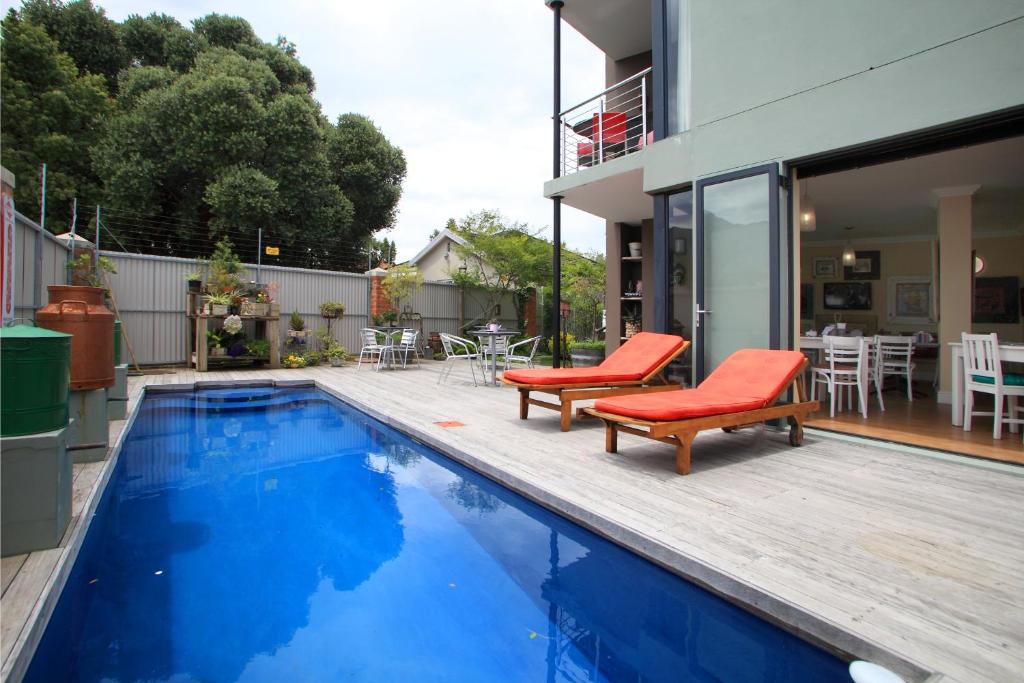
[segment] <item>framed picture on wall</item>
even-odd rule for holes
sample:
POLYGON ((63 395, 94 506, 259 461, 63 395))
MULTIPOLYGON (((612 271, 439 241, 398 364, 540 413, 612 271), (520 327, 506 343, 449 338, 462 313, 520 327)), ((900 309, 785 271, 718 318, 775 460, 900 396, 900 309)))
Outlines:
POLYGON ((889 322, 897 324, 926 324, 935 322, 935 317, 933 309, 932 282, 930 277, 924 276, 895 276, 888 279, 888 301, 887 314, 889 322))
POLYGON ((838 269, 837 258, 814 258, 813 263, 813 277, 820 279, 829 279, 837 277, 838 273, 838 269))
POLYGON ((876 280, 880 279, 880 251, 855 251, 855 259, 853 264, 844 266, 844 280, 876 280))
POLYGON ((814 284, 805 283, 801 284, 800 295, 800 319, 813 320, 814 314, 814 284))
POLYGON ((824 302, 823 307, 827 310, 871 310, 872 306, 871 286, 870 282, 834 282, 832 283, 824 283, 824 302))
POLYGON ((974 306, 973 323, 1003 323, 1014 324, 1020 321, 1020 302, 1018 297, 1019 277, 976 277, 974 288, 974 306))

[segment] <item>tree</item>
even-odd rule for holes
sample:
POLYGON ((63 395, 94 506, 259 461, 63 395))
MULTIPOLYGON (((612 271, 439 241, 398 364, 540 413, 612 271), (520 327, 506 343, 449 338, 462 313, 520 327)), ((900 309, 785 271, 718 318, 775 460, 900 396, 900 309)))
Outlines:
POLYGON ((381 283, 385 293, 394 303, 395 310, 402 312, 402 302, 411 300, 415 293, 424 282, 423 275, 413 266, 402 264, 390 268, 387 275, 381 283))
POLYGON ((24 20, 41 27, 58 43, 60 49, 72 58, 80 74, 94 74, 104 76, 109 90, 115 90, 118 73, 128 65, 127 55, 119 38, 117 24, 108 18, 102 8, 95 7, 90 0, 76 0, 66 3, 59 0, 24 0, 21 13, 24 20))
POLYGON ((401 195, 401 183, 406 174, 406 163, 402 150, 391 145, 380 131, 368 118, 355 114, 347 114, 339 117, 336 128, 330 130, 327 142, 327 152, 333 180, 354 205, 354 221, 360 231, 371 233, 392 227, 397 215, 397 205, 401 195))
POLYGON ((605 273, 606 269, 604 255, 598 253, 580 254, 562 247, 562 274, 563 284, 562 295, 570 302, 576 322, 574 329, 581 335, 586 329, 588 336, 596 334, 597 330, 601 327, 602 313, 605 307, 605 273))
POLYGON ((4 40, 0 44, 0 95, 3 125, 0 140, 5 164, 17 177, 15 198, 24 213, 32 215, 40 200, 40 164, 48 163, 47 190, 47 222, 55 232, 62 232, 69 223, 71 200, 76 197, 83 203, 96 203, 101 195, 100 182, 90 163, 90 148, 98 138, 102 122, 114 110, 114 103, 108 98, 104 77, 97 75, 80 75, 71 58, 59 51, 57 43, 43 28, 24 20, 12 10, 2 22, 4 40))
POLYGON ((166 15, 153 13, 146 17, 139 15, 131 15, 119 26, 119 34, 130 64, 136 66, 165 66, 181 74, 192 67, 199 52, 209 46, 204 37, 185 28, 174 18, 166 15))
POLYGON ((510 223, 498 212, 485 210, 468 216, 458 224, 457 233, 466 240, 466 245, 458 245, 457 250, 466 262, 466 272, 456 271, 449 273, 456 284, 477 289, 487 296, 487 310, 494 310, 505 295, 512 295, 518 326, 523 327, 526 302, 532 289, 547 282, 551 276, 551 245, 523 223, 510 223))
MULTIPOLYGON (((65 226, 70 197, 120 213, 136 244, 157 253, 193 257, 208 251, 210 240, 231 232, 253 240, 258 229, 282 249, 281 264, 334 269, 362 268, 370 236, 393 225, 406 169, 404 156, 366 117, 349 113, 331 124, 312 95, 315 83, 311 71, 297 59, 297 46, 280 35, 274 44, 262 42, 244 18, 212 14, 194 20, 191 30, 165 14, 133 15, 118 25, 88 0, 24 0, 21 14, 12 10, 3 24, 3 149, 6 165, 18 175, 18 201, 27 207, 39 200, 38 164, 49 163, 48 211, 65 226)), ((381 252, 394 258, 394 245, 386 242, 381 252)))

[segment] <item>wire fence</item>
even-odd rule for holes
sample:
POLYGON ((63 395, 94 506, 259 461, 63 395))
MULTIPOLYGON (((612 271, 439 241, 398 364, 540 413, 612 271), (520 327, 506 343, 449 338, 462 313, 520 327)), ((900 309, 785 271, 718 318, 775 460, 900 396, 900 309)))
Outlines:
POLYGON ((264 265, 347 272, 362 272, 374 266, 373 253, 368 240, 355 241, 311 235, 281 234, 272 227, 253 228, 244 226, 217 229, 196 221, 165 216, 154 216, 130 211, 90 205, 79 205, 77 210, 76 233, 107 251, 191 259, 204 259, 212 253, 219 240, 227 238, 242 261, 264 265))

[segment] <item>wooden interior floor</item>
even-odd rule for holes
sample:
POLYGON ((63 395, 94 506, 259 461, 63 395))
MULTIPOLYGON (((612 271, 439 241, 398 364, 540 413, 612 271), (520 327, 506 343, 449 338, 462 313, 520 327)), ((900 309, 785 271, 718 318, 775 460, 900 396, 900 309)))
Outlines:
POLYGON ((1021 434, 1011 434, 1005 424, 1002 440, 993 440, 991 417, 975 417, 971 433, 951 424, 951 405, 937 403, 932 394, 909 402, 903 390, 890 390, 882 393, 886 411, 880 411, 877 400, 873 394, 868 407, 868 418, 863 418, 859 412, 844 409, 833 418, 828 417, 827 393, 823 401, 823 408, 808 425, 816 428, 879 439, 1024 465, 1024 445, 1021 434))

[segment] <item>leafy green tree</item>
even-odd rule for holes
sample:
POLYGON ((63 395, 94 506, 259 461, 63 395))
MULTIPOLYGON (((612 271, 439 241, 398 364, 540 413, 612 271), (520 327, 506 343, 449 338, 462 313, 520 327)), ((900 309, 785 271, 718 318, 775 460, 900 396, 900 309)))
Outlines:
POLYGON ((338 118, 337 127, 331 130, 327 140, 327 152, 333 180, 354 205, 354 222, 362 230, 372 233, 391 227, 397 217, 397 205, 401 195, 401 183, 406 174, 406 163, 402 150, 391 145, 380 130, 366 117, 356 114, 346 114, 338 118))
POLYGON ((388 274, 383 280, 381 285, 386 295, 393 301, 395 310, 402 312, 404 303, 411 303, 411 299, 424 282, 423 275, 413 266, 403 264, 394 266, 388 270, 388 274))
POLYGON ((45 161, 48 165, 47 190, 47 222, 55 232, 63 231, 69 222, 71 201, 75 197, 86 203, 96 203, 101 195, 99 179, 91 167, 89 150, 98 138, 101 124, 113 111, 114 103, 108 96, 103 76, 96 75, 80 75, 71 58, 59 51, 57 43, 43 28, 22 19, 12 10, 2 22, 4 40, 0 44, 0 83, 3 125, 0 140, 5 164, 17 177, 15 197, 22 211, 31 216, 35 214, 40 200, 40 166, 45 161))
POLYGON ((509 222, 498 212, 485 210, 468 216, 458 223, 457 233, 467 241, 466 245, 456 247, 466 263, 466 271, 454 271, 449 274, 456 284, 477 289, 487 297, 486 310, 493 310, 505 295, 512 295, 516 311, 517 325, 523 327, 526 301, 532 289, 545 283, 551 278, 551 244, 541 238, 524 223, 509 222))
POLYGON ((20 13, 24 20, 44 28, 48 35, 58 43, 60 49, 71 57, 81 74, 96 74, 104 77, 110 90, 115 89, 118 73, 128 65, 127 55, 119 38, 117 24, 108 18, 102 8, 95 7, 90 0, 74 0, 66 3, 59 0, 25 0, 20 13))
MULTIPOLYGON (((404 155, 365 117, 349 113, 331 125, 312 96, 315 84, 311 71, 297 59, 297 47, 281 35, 274 44, 262 42, 244 18, 212 14, 194 20, 191 30, 165 14, 134 15, 117 25, 88 0, 24 0, 21 11, 11 11, 3 23, 3 150, 6 165, 18 175, 18 200, 24 207, 39 200, 38 165, 45 160, 49 166, 47 212, 64 226, 71 197, 135 217, 135 227, 161 225, 159 236, 138 239, 166 254, 199 256, 211 239, 232 232, 251 236, 261 227, 267 239, 283 247, 280 264, 313 267, 360 267, 370 236, 393 225, 406 169, 404 155)), ((378 253, 394 255, 394 245, 386 240, 378 253)))
POLYGON ((605 307, 605 279, 606 269, 604 255, 598 253, 582 254, 563 248, 562 255, 562 277, 563 283, 562 296, 570 302, 576 322, 574 329, 579 334, 596 335, 597 330, 601 327, 602 313, 605 307))
POLYGON ((119 27, 119 35, 130 63, 135 66, 158 66, 167 67, 180 73, 184 72, 192 67, 199 52, 207 47, 208 43, 204 37, 185 28, 175 19, 167 15, 154 13, 145 17, 135 14, 128 17, 119 27))

